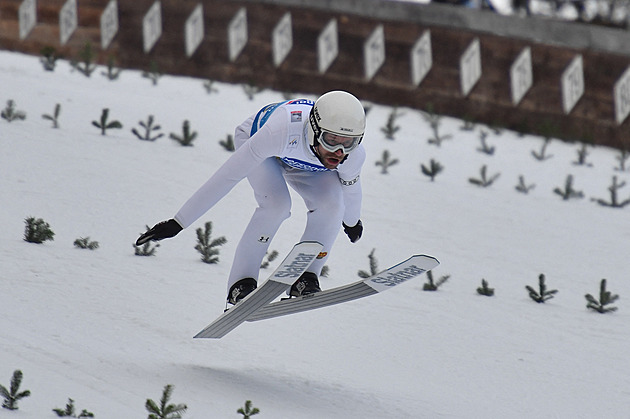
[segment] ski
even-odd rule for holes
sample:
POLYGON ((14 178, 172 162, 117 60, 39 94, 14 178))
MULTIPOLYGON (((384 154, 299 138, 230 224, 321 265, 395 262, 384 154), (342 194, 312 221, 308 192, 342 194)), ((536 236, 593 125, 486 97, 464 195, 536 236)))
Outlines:
POLYGON ((366 279, 313 294, 274 302, 263 307, 249 316, 246 321, 257 321, 306 311, 333 305, 369 296, 389 289, 406 281, 429 271, 439 265, 439 261, 433 257, 425 255, 415 255, 402 262, 366 279))
POLYGON ((214 321, 197 334, 193 338, 221 338, 238 326, 259 309, 268 304, 291 286, 311 264, 323 247, 320 243, 311 241, 297 243, 280 265, 264 283, 241 301, 225 312, 214 321))

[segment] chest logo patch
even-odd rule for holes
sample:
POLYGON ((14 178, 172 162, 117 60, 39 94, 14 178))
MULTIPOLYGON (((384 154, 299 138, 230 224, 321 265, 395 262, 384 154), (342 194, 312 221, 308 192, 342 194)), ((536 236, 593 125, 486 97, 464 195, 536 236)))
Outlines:
POLYGON ((302 111, 291 111, 291 122, 293 123, 298 122, 302 122, 302 111))

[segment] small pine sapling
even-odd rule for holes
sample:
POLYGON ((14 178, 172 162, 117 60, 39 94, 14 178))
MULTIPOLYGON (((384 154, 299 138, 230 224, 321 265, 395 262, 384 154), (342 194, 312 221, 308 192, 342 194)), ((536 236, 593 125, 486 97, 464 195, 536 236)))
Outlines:
POLYGON ((489 177, 487 175, 487 165, 483 165, 480 170, 480 178, 469 178, 469 182, 475 185, 483 187, 487 187, 493 184, 500 175, 500 173, 497 173, 489 177))
POLYGON ((154 256, 155 254, 157 249, 160 245, 159 243, 151 244, 151 242, 147 242, 140 246, 133 245, 135 250, 135 255, 138 256, 154 256))
POLYGON ((618 166, 614 168, 614 170, 623 172, 627 170, 625 166, 626 162, 630 157, 630 152, 626 149, 624 148, 619 151, 619 154, 614 158, 619 162, 618 166))
POLYGON ((99 243, 96 241, 92 241, 91 242, 90 237, 80 237, 73 242, 74 246, 80 249, 83 249, 94 250, 99 248, 99 243))
POLYGON ((215 81, 213 80, 207 79, 209 80, 204 81, 203 86, 208 94, 217 93, 218 93, 218 89, 214 87, 214 85, 215 81))
POLYGON ((92 73, 96 68, 96 64, 93 64, 94 54, 91 42, 86 42, 81 50, 79 50, 77 59, 71 61, 71 66, 78 71, 87 77, 90 77, 92 73))
POLYGON ((361 101, 361 103, 364 109, 365 113, 366 117, 372 108, 373 106, 373 103, 366 101, 361 101))
POLYGON ((245 403, 244 407, 239 408, 236 412, 242 415, 243 415, 243 419, 249 419, 254 415, 258 414, 261 411, 257 408, 253 406, 252 401, 248 400, 245 403))
POLYGON ((433 144, 439 147, 441 147, 442 142, 453 137, 450 134, 444 135, 439 134, 440 119, 436 119, 436 120, 430 122, 430 125, 433 131, 433 137, 429 138, 428 141, 429 144, 433 144))
MULTIPOLYGON (((160 245, 159 243, 151 244, 153 242, 149 241, 138 247, 134 242, 133 246, 135 250, 135 256, 154 256, 157 249, 160 245)), ((147 225, 145 225, 147 232, 151 228, 147 225)))
POLYGON ((174 386, 169 384, 164 387, 161 399, 159 405, 151 399, 146 399, 145 407, 149 413, 148 419, 181 419, 187 408, 186 404, 169 404, 169 402, 174 386))
POLYGON ((269 267, 270 263, 278 257, 279 253, 278 251, 274 250, 270 253, 266 253, 266 258, 261 264, 261 269, 266 269, 269 267))
POLYGON ((440 147, 442 142, 453 137, 450 135, 446 135, 442 136, 439 132, 439 128, 441 123, 442 116, 438 115, 434 113, 432 104, 427 105, 427 111, 420 111, 422 115, 426 122, 428 122, 433 132, 433 137, 428 139, 428 144, 433 144, 440 147))
POLYGON ((122 129, 123 127, 121 123, 117 120, 108 122, 109 116, 109 108, 104 108, 100 117, 100 121, 92 121, 92 125, 100 129, 101 131, 101 135, 105 136, 108 129, 122 129))
POLYGON ((114 57, 110 55, 108 58, 107 65, 107 71, 102 72, 101 74, 111 81, 117 80, 119 78, 121 71, 121 69, 116 67, 116 63, 114 57))
POLYGON ((552 138, 546 137, 543 143, 539 152, 532 150, 531 153, 534 157, 535 159, 539 161, 543 161, 551 158, 554 155, 547 155, 546 152, 547 147, 550 143, 552 138))
POLYGON ((9 390, 0 384, 0 396, 4 397, 2 407, 9 410, 18 410, 18 406, 17 404, 19 400, 31 395, 30 390, 20 391, 19 390, 23 377, 23 373, 19 370, 15 370, 12 377, 9 390))
POLYGON ((433 182, 436 176, 443 171, 444 167, 444 166, 432 158, 430 161, 428 167, 421 163, 421 172, 425 175, 429 177, 432 182, 433 182))
POLYGON ((389 167, 395 165, 399 163, 399 160, 396 158, 391 158, 388 150, 384 150, 380 161, 376 161, 375 164, 377 166, 381 166, 381 174, 388 174, 388 171, 389 167))
POLYGON ((520 175, 519 178, 519 182, 516 186, 515 189, 519 192, 526 194, 528 194, 530 190, 534 189, 535 188, 535 184, 531 184, 527 185, 525 182, 524 176, 520 175))
POLYGON ((54 71, 56 66, 56 62, 60 57, 56 53, 56 49, 50 46, 46 46, 41 49, 40 54, 41 54, 40 61, 43 66, 45 71, 54 71))
POLYGON ((548 300, 554 297, 558 290, 547 290, 547 287, 545 283, 545 276, 541 273, 539 276, 539 288, 537 292, 533 287, 528 285, 525 287, 528 292, 531 299, 538 303, 544 303, 548 300))
POLYGON ((157 85, 160 78, 163 74, 161 72, 157 63, 157 62, 152 60, 150 63, 149 70, 146 70, 142 72, 142 77, 149 79, 152 83, 153 86, 157 85))
POLYGON ((26 120, 26 112, 16 109, 16 103, 12 100, 8 100, 5 108, 0 113, 0 117, 1 117, 9 122, 16 120, 26 120))
POLYGON ((481 129, 480 134, 481 147, 476 149, 478 151, 488 155, 493 155, 495 151, 495 147, 493 146, 489 146, 487 143, 486 139, 488 135, 487 131, 482 130, 481 129))
POLYGON ((572 164, 583 166, 592 167, 592 164, 586 162, 586 159, 589 153, 588 150, 588 146, 586 143, 582 143, 580 148, 577 151, 577 160, 572 164))
POLYGON ((428 282, 424 284, 423 285, 423 290, 426 291, 437 291, 439 287, 445 283, 450 277, 450 275, 446 275, 441 277, 436 281, 434 281, 433 275, 432 271, 429 271, 425 274, 427 274, 428 282))
POLYGON ((394 107, 389 116, 387 122, 385 126, 380 129, 385 135, 387 139, 391 140, 395 140, 395 133, 400 130, 400 126, 396 125, 396 119, 403 114, 399 113, 396 107, 394 107))
POLYGON ((235 147, 233 139, 233 136, 227 133, 226 140, 219 140, 219 144, 226 150, 230 152, 231 152, 235 151, 235 147))
POLYGON ((223 236, 213 240, 211 240, 212 228, 212 222, 205 222, 205 229, 199 228, 196 231, 198 242, 195 248, 202 255, 201 260, 205 263, 212 264, 216 264, 219 260, 218 256, 219 252, 218 246, 219 247, 227 242, 227 239, 223 236))
POLYGON ((93 413, 83 409, 79 415, 77 416, 75 412, 74 399, 69 398, 65 408, 61 409, 59 408, 51 409, 56 413, 58 417, 63 417, 84 418, 91 418, 95 417, 93 413))
POLYGON ((514 128, 516 134, 519 138, 523 138, 527 134, 531 133, 532 131, 529 124, 526 120, 521 120, 521 121, 517 123, 517 124, 514 128))
POLYGON ((139 121, 139 125, 144 128, 144 132, 142 135, 136 128, 132 128, 131 132, 137 137, 141 140, 145 141, 149 141, 153 142, 160 138, 165 134, 156 132, 162 129, 159 124, 154 124, 154 115, 149 115, 146 123, 142 121, 139 121))
POLYGON ((48 240, 53 241, 55 233, 51 229, 49 224, 40 218, 29 217, 25 219, 25 224, 24 240, 30 243, 40 244, 48 240))
POLYGON ((462 127, 461 125, 460 130, 465 131, 473 131, 476 125, 472 117, 468 115, 464 115, 462 120, 463 122, 462 127))
POLYGON ((359 270, 358 272, 358 276, 362 278, 368 278, 378 273, 378 262, 374 255, 375 251, 374 247, 368 256, 370 267, 370 271, 368 272, 363 270, 359 270))
POLYGON ((58 119, 60 114, 61 108, 61 106, 58 102, 55 106, 54 110, 52 115, 47 114, 43 114, 41 118, 49 120, 51 121, 53 125, 52 127, 56 129, 56 128, 60 128, 59 127, 58 119))
POLYGON ((481 279, 481 286, 476 289, 476 290, 479 295, 488 296, 493 296, 494 294, 494 288, 489 288, 488 283, 485 279, 481 279))
POLYGON ((255 85, 254 82, 251 81, 246 84, 241 84, 242 88, 248 99, 248 100, 252 101, 257 94, 261 93, 264 89, 255 85))
POLYGON ((488 128, 493 131, 495 135, 501 135, 503 131, 503 127, 496 121, 494 121, 488 125, 488 128))
POLYGON ((613 303, 619 299, 619 295, 613 295, 608 291, 606 289, 606 279, 602 279, 600 283, 600 292, 599 299, 594 298, 591 294, 586 294, 585 297, 587 301, 587 308, 591 309, 603 314, 609 312, 613 312, 617 310, 617 307, 607 307, 608 305, 613 303))
POLYGON ((629 204, 630 204, 630 198, 620 202, 618 199, 617 191, 626 185, 625 180, 618 184, 617 176, 613 176, 612 185, 608 189, 610 193, 611 197, 610 202, 600 199, 593 198, 592 200, 603 206, 614 208, 622 208, 629 204))
POLYGON ((568 200, 572 198, 580 199, 584 197, 582 191, 578 191, 573 188, 573 175, 568 175, 565 181, 564 190, 558 187, 554 188, 553 192, 562 197, 563 200, 568 200))
POLYGON ((197 131, 191 131, 190 124, 188 120, 184 120, 182 127, 182 134, 181 136, 174 133, 171 133, 169 137, 179 143, 183 146, 193 146, 192 142, 194 141, 197 136, 197 131))

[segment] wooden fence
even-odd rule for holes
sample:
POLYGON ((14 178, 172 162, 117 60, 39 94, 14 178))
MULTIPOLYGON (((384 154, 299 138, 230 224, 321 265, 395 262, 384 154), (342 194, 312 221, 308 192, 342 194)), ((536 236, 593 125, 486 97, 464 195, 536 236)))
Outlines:
POLYGON ((374 0, 343 0, 310 2, 303 0, 133 0, 2 0, 0 7, 0 45, 2 49, 38 54, 47 45, 66 58, 75 58, 88 41, 96 52, 95 61, 104 65, 111 57, 122 68, 149 69, 153 63, 163 72, 237 83, 248 83, 284 91, 319 94, 332 89, 348 89, 363 100, 422 109, 522 131, 622 148, 630 148, 630 71, 630 40, 625 31, 529 18, 506 17, 444 5, 374 0))

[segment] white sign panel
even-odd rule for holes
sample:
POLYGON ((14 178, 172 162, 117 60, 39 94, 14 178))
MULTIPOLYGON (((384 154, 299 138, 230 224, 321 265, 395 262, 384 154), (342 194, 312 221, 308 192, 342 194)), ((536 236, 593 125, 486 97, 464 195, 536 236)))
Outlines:
POLYGON ((185 45, 187 58, 188 57, 192 56, 195 51, 201 43, 204 37, 204 23, 203 8, 201 3, 199 3, 188 18, 185 25, 185 45))
POLYGON ((418 86, 429 72, 432 66, 432 53, 430 31, 426 30, 415 43, 412 48, 410 56, 412 85, 418 86))
POLYGON ((364 43, 364 61, 365 75, 367 80, 370 81, 385 62, 385 41, 383 25, 378 25, 364 43))
POLYGON ((478 38, 473 40, 460 59, 460 79, 462 94, 466 97, 480 78, 482 73, 481 66, 480 42, 478 38))
POLYGON ((618 125, 622 124, 630 113, 630 67, 628 67, 616 83, 613 90, 615 110, 615 118, 618 125))
POLYGON ((561 79, 563 112, 566 114, 570 113, 570 112, 584 93, 584 89, 583 60, 581 55, 577 55, 571 62, 564 72, 561 79))
POLYGON ((106 50, 117 33, 119 28, 117 0, 111 0, 106 7, 101 15, 100 21, 101 43, 101 49, 106 50))
POLYGON ((533 85, 533 76, 531 52, 530 48, 526 47, 519 55, 512 65, 510 69, 511 92, 512 96, 512 103, 517 106, 518 104, 533 85))
POLYGON ((329 67, 336 58, 338 54, 338 32, 336 19, 332 19, 326 26, 319 35, 317 43, 318 49, 318 67, 320 73, 325 73, 329 67))
POLYGON ((248 36, 247 17, 246 9, 243 7, 237 12, 228 25, 228 47, 229 59, 233 62, 238 56, 240 54, 247 43, 248 36))
POLYGON ((292 31, 292 22, 290 13, 286 13, 281 19, 274 29, 272 35, 272 43, 273 63, 277 68, 283 62, 289 53, 293 46, 292 31))
POLYGON ((76 0, 68 0, 63 6, 60 11, 59 16, 60 44, 64 45, 69 39, 78 26, 78 20, 77 7, 76 0))
POLYGON ((145 53, 148 53, 153 47, 162 34, 162 27, 161 6, 160 1, 156 1, 150 8, 143 19, 143 48, 145 53))
POLYGON ((19 26, 19 36, 21 40, 25 39, 29 34, 35 26, 37 21, 37 11, 36 0, 24 0, 21 4, 19 8, 18 14, 19 26))

